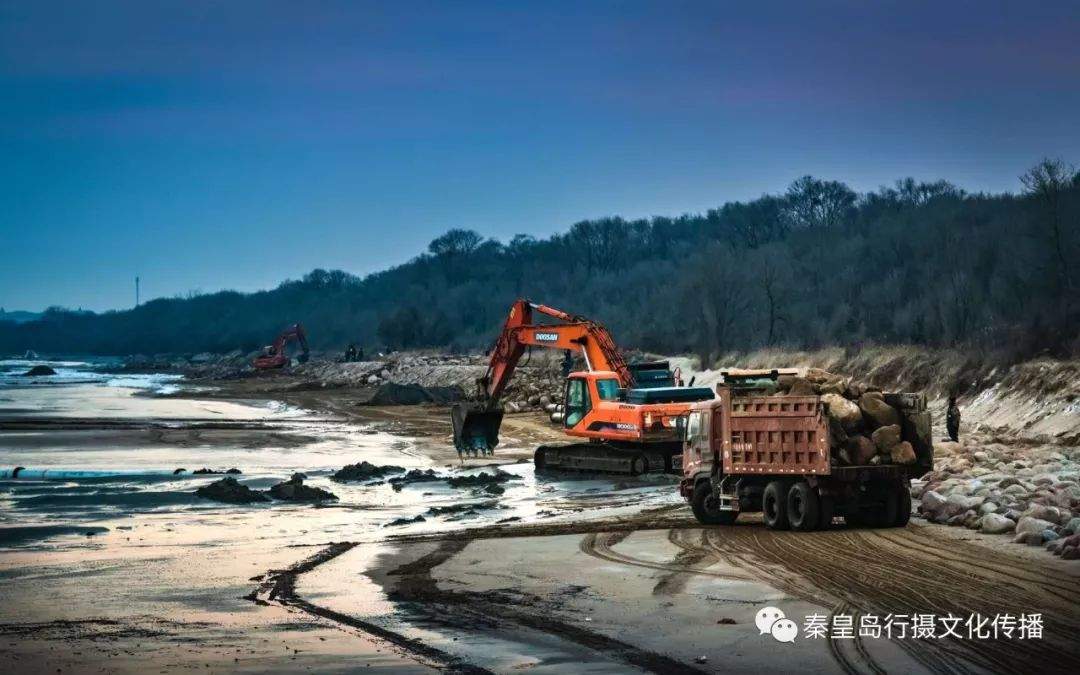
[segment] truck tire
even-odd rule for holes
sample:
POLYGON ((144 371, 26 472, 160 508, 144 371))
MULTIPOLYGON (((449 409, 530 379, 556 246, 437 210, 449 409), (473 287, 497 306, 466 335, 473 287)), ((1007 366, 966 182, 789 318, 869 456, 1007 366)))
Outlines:
POLYGON ((876 528, 894 527, 898 519, 899 501, 899 490, 895 485, 889 484, 878 489, 874 505, 867 518, 868 524, 876 528))
POLYGON ((910 487, 904 482, 899 489, 897 514, 894 526, 903 528, 906 527, 910 519, 912 503, 911 502, 910 487))
POLYGON ((831 527, 835 511, 835 504, 833 496, 819 496, 819 519, 817 529, 826 530, 831 527))
POLYGON ((846 505, 844 515, 845 524, 849 527, 861 527, 867 524, 866 514, 861 509, 858 499, 852 499, 846 505))
POLYGON ((798 481, 788 490, 786 508, 788 520, 792 529, 798 531, 810 531, 816 529, 819 523, 820 503, 817 491, 804 481, 798 481))
POLYGON ((790 525, 788 518, 787 507, 788 485, 782 481, 774 480, 767 485, 763 493, 762 502, 763 519, 767 528, 775 530, 787 530, 790 525))
POLYGON ((692 510, 697 520, 704 525, 733 525, 739 512, 720 510, 716 501, 713 497, 710 481, 706 480, 700 480, 695 485, 691 499, 692 510))

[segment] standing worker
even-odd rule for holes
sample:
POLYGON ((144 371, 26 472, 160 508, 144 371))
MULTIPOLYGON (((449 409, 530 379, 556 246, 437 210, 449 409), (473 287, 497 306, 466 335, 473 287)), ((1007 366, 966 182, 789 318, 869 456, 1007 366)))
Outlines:
POLYGON ((947 431, 950 439, 954 442, 958 441, 959 428, 961 415, 957 404, 955 395, 950 395, 948 401, 948 406, 946 420, 947 431))
POLYGON ((565 350, 561 365, 562 365, 562 371, 564 379, 568 377, 571 371, 573 364, 573 358, 570 350, 565 350))

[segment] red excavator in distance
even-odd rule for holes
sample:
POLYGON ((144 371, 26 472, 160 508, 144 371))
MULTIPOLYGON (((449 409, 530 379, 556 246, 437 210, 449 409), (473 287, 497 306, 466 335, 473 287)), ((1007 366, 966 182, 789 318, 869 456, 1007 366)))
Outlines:
POLYGON ((565 445, 540 446, 534 453, 536 470, 561 469, 631 474, 672 470, 672 456, 681 451, 681 426, 693 402, 714 398, 711 388, 679 387, 666 362, 628 365, 607 330, 599 323, 522 299, 514 303, 491 353, 487 373, 479 381, 479 402, 454 404, 451 413, 456 448, 461 455, 493 452, 504 412, 498 402, 526 348, 532 346, 580 352, 588 370, 570 373, 565 383, 563 424, 566 433, 584 441, 565 445), (533 312, 555 319, 556 323, 534 324, 533 312))
POLYGON ((252 365, 259 370, 268 370, 281 368, 288 364, 290 360, 285 351, 286 344, 293 339, 299 343, 302 351, 297 358, 300 363, 306 362, 310 354, 305 332, 302 325, 298 323, 285 329, 278 335, 273 344, 265 347, 263 353, 252 361, 252 365))

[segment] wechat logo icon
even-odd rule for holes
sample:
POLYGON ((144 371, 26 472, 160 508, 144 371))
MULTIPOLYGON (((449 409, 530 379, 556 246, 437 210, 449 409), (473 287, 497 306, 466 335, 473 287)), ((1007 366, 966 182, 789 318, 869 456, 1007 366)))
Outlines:
POLYGON ((787 619, 783 611, 775 607, 769 606, 758 611, 755 617, 755 623, 761 634, 770 634, 775 639, 780 642, 793 643, 798 634, 798 626, 794 621, 787 619))

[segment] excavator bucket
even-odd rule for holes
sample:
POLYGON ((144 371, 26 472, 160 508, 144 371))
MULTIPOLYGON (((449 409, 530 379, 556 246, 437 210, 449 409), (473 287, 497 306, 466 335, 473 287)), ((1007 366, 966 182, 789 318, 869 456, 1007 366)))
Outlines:
POLYGON ((498 443, 498 434, 503 416, 502 408, 490 409, 482 404, 456 403, 450 408, 454 434, 454 444, 460 456, 492 455, 498 443))

